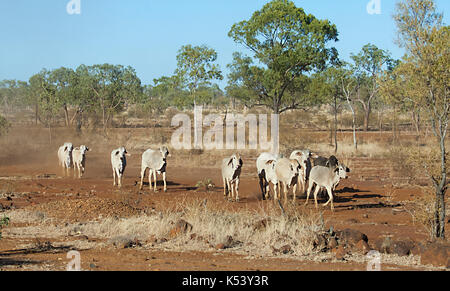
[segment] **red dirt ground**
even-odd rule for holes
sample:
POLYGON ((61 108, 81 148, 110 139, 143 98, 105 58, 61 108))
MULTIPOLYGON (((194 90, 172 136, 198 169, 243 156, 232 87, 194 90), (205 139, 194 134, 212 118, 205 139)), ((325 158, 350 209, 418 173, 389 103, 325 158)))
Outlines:
MULTIPOLYGON (((0 190, 9 190, 17 194, 0 196, 0 204, 15 209, 41 210, 49 216, 72 222, 77 221, 89 221, 100 214, 109 215, 130 216, 138 214, 145 209, 163 210, 183 200, 207 198, 213 204, 237 211, 258 209, 265 203, 274 203, 270 201, 260 201, 259 186, 255 172, 254 157, 244 159, 244 168, 241 181, 240 192, 241 201, 237 203, 224 203, 220 172, 219 168, 189 168, 184 165, 171 165, 168 158, 168 192, 153 193, 146 189, 139 191, 138 186, 140 158, 140 152, 131 152, 124 180, 124 187, 120 190, 113 187, 108 154, 88 153, 87 173, 82 180, 58 177, 62 174, 57 166, 56 150, 54 154, 31 160, 15 158, 0 158, 0 190), (214 191, 207 192, 196 189, 195 184, 204 178, 211 178, 216 185, 214 191), (137 201, 133 205, 128 201, 137 201)), ((338 229, 352 228, 365 233, 369 240, 369 245, 379 238, 387 236, 400 239, 410 238, 415 241, 423 241, 427 239, 427 234, 423 228, 413 223, 411 216, 402 206, 421 192, 415 188, 407 185, 393 190, 387 161, 382 159, 356 158, 352 160, 352 174, 338 186, 334 213, 328 208, 323 209, 326 226, 338 229)), ((227 251, 203 250, 188 252, 181 252, 134 248, 124 249, 106 248, 98 249, 81 250, 82 270, 288 270, 366 270, 366 264, 348 261, 335 261, 313 262, 285 257, 279 258, 261 258, 253 259, 227 251)), ((35 252, 20 247, 26 241, 17 241, 6 236, 0 241, 0 269, 7 270, 45 269, 56 270, 64 270, 69 260, 66 256, 68 250, 64 248, 35 252)), ((382 269, 405 270, 427 269, 424 266, 411 266, 384 264, 382 269)), ((304 197, 299 197, 296 202, 298 207, 303 207, 304 197)), ((52 239, 40 238, 29 238, 28 242, 35 240, 46 241, 52 239)), ((18 226, 12 222, 4 231, 11 227, 18 226)), ((308 207, 314 208, 312 200, 308 207)))

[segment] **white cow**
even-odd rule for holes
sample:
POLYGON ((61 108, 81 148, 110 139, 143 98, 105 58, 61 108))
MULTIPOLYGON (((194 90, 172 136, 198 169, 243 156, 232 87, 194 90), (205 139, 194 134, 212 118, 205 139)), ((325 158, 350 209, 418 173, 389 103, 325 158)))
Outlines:
POLYGON ((113 173, 113 185, 116 186, 116 175, 119 182, 117 183, 119 188, 122 186, 122 180, 123 176, 126 166, 126 156, 130 156, 125 148, 126 147, 121 147, 117 149, 116 149, 111 152, 111 161, 113 173))
POLYGON ((169 154, 168 148, 164 146, 157 150, 149 149, 145 151, 142 155, 141 166, 141 175, 140 188, 142 191, 143 185, 143 181, 145 174, 147 168, 149 168, 149 186, 152 191, 152 184, 151 180, 153 174, 154 182, 154 192, 157 192, 157 188, 156 186, 157 182, 156 178, 156 174, 162 174, 163 178, 164 188, 164 192, 168 191, 167 190, 166 179, 166 169, 167 163, 166 159, 169 154))
POLYGON ((63 175, 65 176, 69 176, 70 170, 71 166, 72 168, 73 160, 72 155, 73 147, 72 143, 68 142, 67 142, 58 149, 58 156, 59 164, 63 169, 63 175))
POLYGON ((232 194, 228 196, 228 199, 232 201, 235 196, 234 192, 236 192, 236 201, 239 201, 239 182, 241 171, 243 164, 243 162, 239 154, 233 154, 232 156, 227 158, 223 159, 221 168, 224 188, 224 196, 227 197, 227 194, 232 194))
MULTIPOLYGON (((283 184, 284 194, 285 198, 285 202, 287 202, 287 196, 288 188, 293 187, 293 201, 295 201, 296 195, 296 190, 298 179, 300 168, 300 163, 295 159, 280 158, 282 159, 278 159, 275 167, 275 171, 277 178, 280 196, 281 194, 281 184, 283 184)), ((275 199, 280 199, 279 197, 275 197, 275 199)))
POLYGON ((89 149, 86 145, 81 145, 78 149, 78 147, 73 150, 72 154, 75 173, 75 175, 78 170, 78 178, 82 177, 85 171, 86 161, 86 152, 90 150, 89 149))
POLYGON ((305 203, 307 205, 310 194, 312 188, 315 184, 316 186, 314 194, 315 203, 316 209, 318 205, 317 202, 317 196, 318 192, 322 187, 326 189, 330 200, 323 205, 325 206, 331 203, 331 210, 335 211, 334 210, 333 199, 333 189, 341 179, 346 179, 347 177, 348 168, 342 165, 337 166, 339 167, 333 168, 322 166, 316 166, 312 168, 309 179, 309 185, 307 193, 307 198, 305 203))
MULTIPOLYGON (((265 153, 261 153, 257 159, 256 163, 260 186, 262 195, 262 200, 269 199, 270 197, 270 183, 277 186, 278 180, 275 172, 275 168, 277 161, 277 156, 267 152, 265 153)), ((274 192, 276 193, 276 189, 274 186, 274 192)))

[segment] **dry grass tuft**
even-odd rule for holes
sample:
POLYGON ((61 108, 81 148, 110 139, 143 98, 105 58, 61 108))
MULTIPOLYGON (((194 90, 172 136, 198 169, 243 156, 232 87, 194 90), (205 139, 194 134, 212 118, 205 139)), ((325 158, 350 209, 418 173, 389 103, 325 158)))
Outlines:
POLYGON ((318 234, 324 231, 324 222, 321 214, 310 210, 300 210, 293 206, 286 206, 284 216, 275 205, 261 207, 258 211, 237 211, 230 209, 218 209, 216 205, 208 203, 207 200, 195 200, 190 202, 183 201, 165 211, 120 218, 116 217, 111 217, 83 223, 59 223, 56 219, 47 217, 44 213, 21 210, 10 211, 9 215, 16 224, 7 229, 5 236, 19 238, 40 237, 60 239, 70 237, 83 236, 101 241, 109 246, 113 242, 117 246, 117 240, 143 242, 142 247, 152 246, 181 251, 186 250, 197 250, 214 249, 217 245, 228 242, 227 246, 230 250, 260 256, 274 256, 274 250, 289 245, 291 250, 291 255, 302 256, 315 253, 313 243, 318 234), (193 226, 187 231, 172 235, 174 228, 181 219, 193 226), (20 226, 21 222, 27 225, 20 226), (153 246, 156 241, 157 245, 153 246))
POLYGON ((422 190, 422 195, 414 196, 414 200, 412 202, 409 207, 405 207, 406 211, 412 216, 413 223, 421 225, 427 232, 432 239, 433 235, 433 229, 435 224, 436 202, 436 198, 433 191, 432 187, 423 186, 419 188, 422 190))

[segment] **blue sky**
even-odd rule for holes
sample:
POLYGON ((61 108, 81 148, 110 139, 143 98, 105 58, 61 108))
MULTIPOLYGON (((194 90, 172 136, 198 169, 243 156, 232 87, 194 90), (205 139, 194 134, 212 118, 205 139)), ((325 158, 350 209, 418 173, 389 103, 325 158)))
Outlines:
MULTIPOLYGON (((28 80, 30 76, 44 68, 52 69, 64 66, 74 68, 81 64, 91 65, 104 63, 119 64, 134 67, 144 84, 152 84, 154 78, 172 75, 176 67, 176 55, 181 46, 186 44, 199 45, 204 44, 215 49, 218 53, 218 63, 226 76, 227 72, 226 65, 232 61, 232 52, 237 51, 247 52, 244 48, 234 43, 227 35, 233 24, 250 18, 253 12, 260 9, 268 0, 95 0, 81 0, 81 14, 68 14, 65 7, 71 0, 0 0, 0 25, 1 29, 0 56, 0 79, 11 79, 28 80)), ((366 43, 372 43, 383 49, 389 50, 395 58, 400 58, 404 52, 394 44, 395 35, 395 25, 392 19, 396 0, 381 0, 381 14, 367 14, 366 6, 370 0, 294 0, 295 4, 321 19, 328 19, 337 26, 339 33, 339 41, 335 45, 344 61, 349 59, 350 53, 357 53, 366 43)), ((446 12, 450 12, 450 0, 436 0, 439 11, 444 11, 444 21, 448 24, 448 16, 446 12)), ((225 80, 218 84, 223 88, 227 85, 225 80)))

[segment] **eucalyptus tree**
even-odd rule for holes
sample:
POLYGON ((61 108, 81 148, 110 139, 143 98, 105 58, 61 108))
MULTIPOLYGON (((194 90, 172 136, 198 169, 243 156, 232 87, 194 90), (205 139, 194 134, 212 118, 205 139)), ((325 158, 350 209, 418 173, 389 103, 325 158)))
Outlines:
POLYGON ((109 123, 115 114, 125 109, 127 102, 136 98, 142 93, 142 88, 140 79, 137 76, 135 70, 131 67, 124 67, 120 65, 103 64, 90 66, 85 68, 86 72, 82 79, 82 83, 90 93, 92 97, 92 105, 101 115, 103 126, 103 130, 105 134, 109 123))
POLYGON ((0 105, 6 113, 10 112, 15 108, 23 107, 26 103, 27 91, 27 86, 28 86, 27 82, 22 81, 18 80, 4 80, 0 82, 0 105))
POLYGON ((450 109, 449 89, 450 71, 449 67, 450 61, 450 27, 443 24, 443 14, 438 12, 434 0, 405 0, 397 3, 394 19, 398 30, 398 38, 397 43, 406 50, 406 54, 398 68, 399 75, 406 81, 408 94, 412 101, 422 108, 436 138, 438 152, 440 157, 436 162, 438 170, 434 172, 430 165, 425 168, 425 172, 429 177, 434 188, 435 196, 435 214, 433 224, 433 237, 440 238, 445 238, 445 219, 446 215, 445 204, 445 195, 449 185, 448 176, 448 152, 446 148, 450 109))
POLYGON ((359 103, 364 113, 364 130, 368 132, 369 128, 370 116, 372 112, 372 107, 379 97, 379 79, 385 70, 392 70, 393 66, 395 62, 390 56, 389 52, 378 48, 378 47, 372 44, 366 44, 359 53, 355 55, 351 55, 353 71, 358 83, 358 90, 354 100, 359 103))
POLYGON ((175 74, 169 77, 165 76, 153 80, 154 84, 145 91, 148 104, 149 107, 161 113, 169 106, 174 106, 179 109, 189 108, 192 105, 189 99, 189 93, 184 89, 184 85, 183 81, 180 76, 175 74))
POLYGON ((200 86, 210 85, 212 80, 222 80, 223 78, 222 73, 219 67, 215 62, 217 61, 217 53, 214 49, 210 48, 205 45, 199 46, 193 46, 189 44, 181 47, 176 58, 177 60, 177 67, 175 74, 187 87, 190 93, 190 94, 195 106, 197 97, 197 93, 200 86))
POLYGON ((60 99, 60 95, 57 92, 57 87, 54 83, 52 79, 52 75, 51 71, 44 69, 38 73, 32 76, 29 80, 29 99, 35 101, 39 109, 39 113, 37 113, 37 118, 43 125, 49 129, 49 134, 50 144, 52 141, 52 126, 57 122, 57 118, 62 106, 64 101, 60 99))
POLYGON ((61 67, 50 72, 49 81, 55 86, 57 97, 61 105, 64 112, 64 118, 66 127, 70 127, 71 123, 69 115, 69 106, 73 103, 77 93, 75 89, 74 83, 75 79, 75 71, 69 68, 61 67))
POLYGON ((337 134, 337 126, 338 122, 337 115, 339 109, 342 105, 342 101, 346 100, 343 88, 342 87, 343 78, 345 78, 345 70, 342 63, 341 63, 336 66, 328 67, 325 71, 317 73, 312 76, 312 80, 310 88, 310 93, 314 100, 316 100, 322 104, 327 104, 331 106, 334 119, 334 131, 330 125, 330 132, 334 132, 334 140, 335 152, 336 154, 338 149, 337 134))
POLYGON ((74 77, 72 83, 74 93, 71 105, 75 107, 75 111, 70 119, 70 123, 77 122, 75 127, 78 133, 80 133, 82 129, 83 125, 83 121, 86 113, 95 114, 98 110, 96 106, 98 105, 97 99, 94 90, 91 88, 96 88, 97 84, 97 79, 93 76, 89 66, 82 64, 76 68, 74 77))
POLYGON ((297 99, 298 95, 289 94, 302 89, 296 86, 301 85, 305 75, 325 69, 328 64, 337 60, 337 49, 328 45, 338 40, 337 27, 328 20, 321 20, 299 8, 292 1, 284 0, 273 0, 263 6, 261 10, 256 11, 249 19, 234 24, 227 35, 252 53, 251 57, 238 53, 233 54, 233 62, 229 65, 231 77, 230 88, 247 88, 244 96, 248 98, 245 103, 251 106, 262 106, 270 108, 276 115, 291 109, 297 109, 303 106, 301 99, 297 99))

